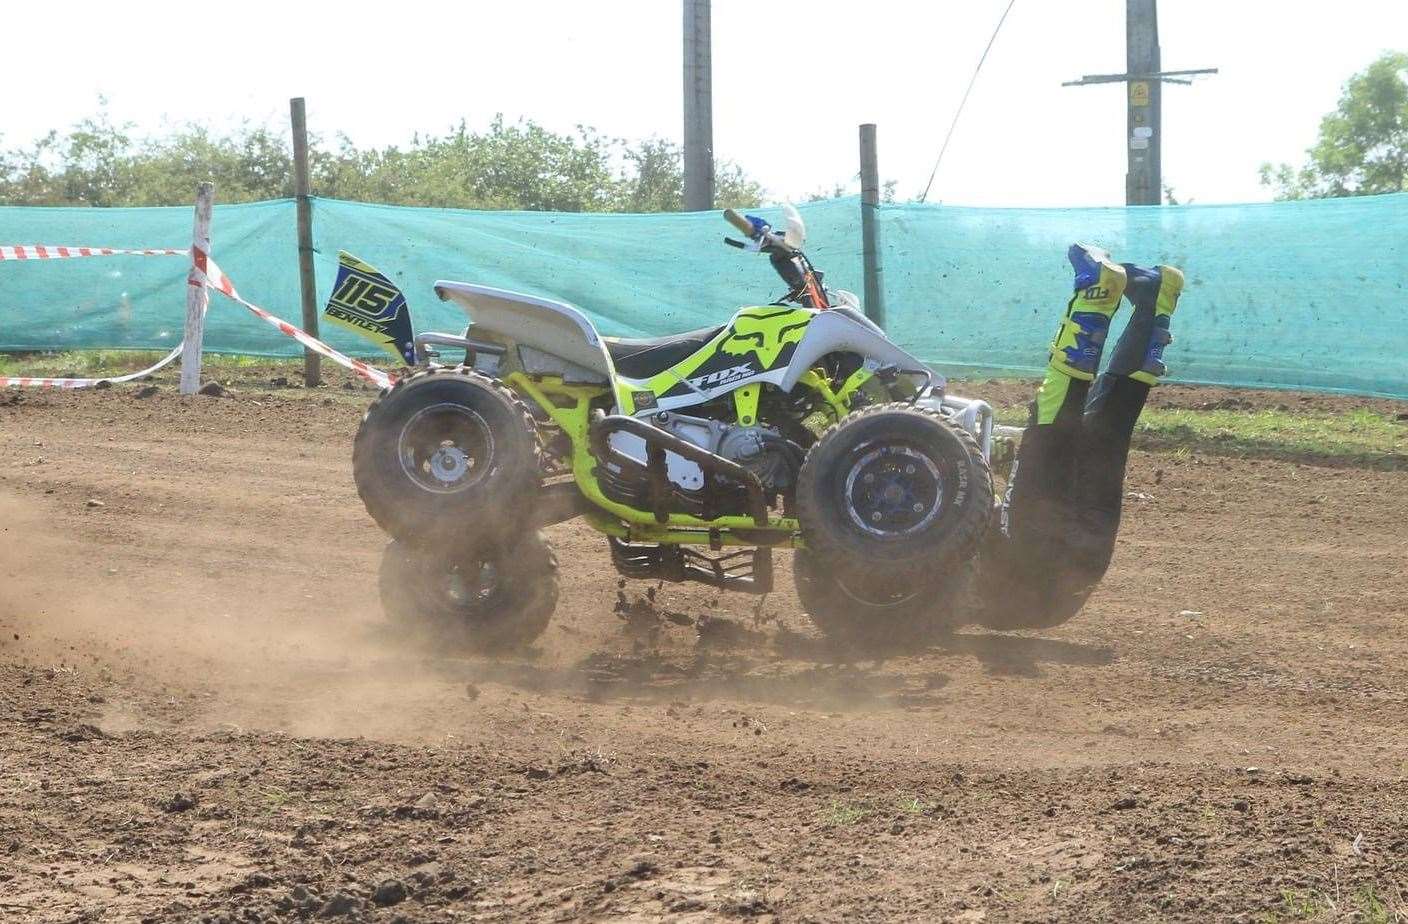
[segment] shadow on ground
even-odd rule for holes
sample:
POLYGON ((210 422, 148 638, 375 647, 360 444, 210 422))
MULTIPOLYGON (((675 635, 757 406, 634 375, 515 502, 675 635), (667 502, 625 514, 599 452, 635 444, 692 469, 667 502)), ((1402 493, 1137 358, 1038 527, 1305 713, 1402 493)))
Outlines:
POLYGON ((920 707, 940 704, 951 677, 934 669, 934 656, 973 657, 989 675, 1039 679, 1045 664, 1102 667, 1115 661, 1113 649, 1045 638, 977 632, 959 632, 942 635, 925 648, 860 657, 842 655, 824 641, 784 630, 769 634, 742 624, 720 629, 716 618, 702 631, 692 649, 654 647, 637 641, 631 651, 597 650, 569 666, 545 666, 533 650, 510 657, 434 658, 426 663, 436 674, 455 681, 499 683, 530 692, 579 696, 589 701, 671 702, 722 699, 838 711, 920 707))

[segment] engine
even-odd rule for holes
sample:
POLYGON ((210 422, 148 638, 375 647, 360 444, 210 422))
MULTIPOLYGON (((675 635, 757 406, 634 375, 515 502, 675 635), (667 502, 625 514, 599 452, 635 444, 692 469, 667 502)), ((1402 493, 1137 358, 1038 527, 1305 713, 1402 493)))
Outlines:
POLYGON ((743 466, 758 476, 766 492, 773 494, 786 494, 794 485, 800 460, 790 443, 774 428, 760 426, 725 425, 725 430, 714 452, 743 466))
MULTIPOLYGON (((648 418, 651 424, 708 451, 741 465, 757 475, 767 493, 777 495, 789 493, 795 482, 802 454, 774 428, 762 426, 747 426, 662 411, 648 418)), ((672 453, 666 453, 669 481, 685 491, 698 491, 705 486, 705 473, 697 464, 672 453)), ((642 461, 645 457, 643 440, 627 434, 613 434, 612 441, 617 448, 642 461)))

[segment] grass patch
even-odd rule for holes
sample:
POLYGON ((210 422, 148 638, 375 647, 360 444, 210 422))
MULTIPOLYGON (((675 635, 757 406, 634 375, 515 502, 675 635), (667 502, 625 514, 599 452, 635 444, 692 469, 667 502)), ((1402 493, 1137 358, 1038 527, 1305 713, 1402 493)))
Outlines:
MULTIPOLYGON (((165 351, 103 349, 28 353, 0 353, 0 376, 57 377, 94 377, 123 374, 149 367, 165 355, 165 351)), ((302 358, 261 357, 239 354, 207 354, 202 357, 202 368, 240 370, 258 366, 288 364, 301 366, 302 358)))
POLYGON ((1261 914, 1258 920, 1263 924, 1289 924, 1295 922, 1330 920, 1351 920, 1374 924, 1387 924, 1400 918, 1400 912, 1390 907, 1378 894, 1374 884, 1363 884, 1350 895, 1342 897, 1337 894, 1333 899, 1325 892, 1312 890, 1302 891, 1282 889, 1280 901, 1276 907, 1261 914))
POLYGON ((1294 413, 1272 409, 1252 411, 1222 410, 1151 409, 1144 414, 1135 435, 1135 445, 1149 450, 1188 447, 1215 454, 1308 459, 1401 467, 1408 465, 1408 425, 1388 415, 1361 409, 1338 414, 1294 413))
MULTIPOLYGON (((1144 411, 1134 434, 1134 447, 1146 450, 1289 459, 1352 464, 1371 467, 1408 468, 1408 423, 1388 414, 1358 408, 1334 415, 1320 411, 1291 412, 1275 409, 1253 410, 1220 409, 1210 410, 1151 408, 1144 411)), ((1026 425, 1027 411, 1023 405, 999 409, 996 416, 1001 423, 1017 426, 1026 425)))
POLYGON ((912 796, 899 799, 898 810, 904 814, 918 815, 923 814, 929 807, 926 803, 917 796, 912 796))
POLYGON ((867 817, 870 813, 870 809, 862 803, 850 803, 837 799, 833 799, 825 812, 825 822, 831 826, 852 826, 867 817))

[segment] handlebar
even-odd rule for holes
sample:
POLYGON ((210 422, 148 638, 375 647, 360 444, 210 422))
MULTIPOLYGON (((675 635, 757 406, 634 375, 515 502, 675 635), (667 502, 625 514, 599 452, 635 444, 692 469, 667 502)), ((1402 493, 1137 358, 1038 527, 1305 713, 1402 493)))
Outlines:
POLYGON ((723 214, 725 219, 736 228, 750 238, 754 236, 755 230, 752 224, 749 220, 732 208, 727 208, 723 214))
POLYGON ((725 237, 725 242, 733 246, 740 246, 746 249, 768 253, 778 251, 789 254, 796 253, 797 249, 788 244, 783 233, 775 230, 761 218, 743 215, 729 207, 723 213, 725 219, 736 228, 745 234, 752 243, 740 245, 725 237))
POLYGON ((725 237, 724 244, 735 248, 767 254, 774 269, 789 287, 789 294, 783 298, 814 308, 823 309, 831 307, 821 283, 821 274, 815 270, 800 249, 789 244, 784 233, 773 230, 763 219, 743 215, 731 208, 723 211, 724 218, 747 237, 747 242, 725 237))

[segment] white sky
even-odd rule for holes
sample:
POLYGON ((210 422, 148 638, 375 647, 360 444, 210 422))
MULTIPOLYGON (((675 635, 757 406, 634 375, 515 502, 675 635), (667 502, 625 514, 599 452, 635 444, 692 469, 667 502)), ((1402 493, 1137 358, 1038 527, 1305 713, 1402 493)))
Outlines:
MULTIPOLYGON (((191 119, 220 127, 244 119, 284 127, 289 96, 306 96, 311 130, 329 139, 340 130, 362 145, 404 143, 416 130, 440 132, 462 117, 478 128, 499 112, 564 130, 583 122, 613 136, 679 138, 681 131, 681 0, 530 0, 456 3, 264 0, 217 3, 15 3, 5 14, 0 146, 15 146, 94 111, 98 94, 108 97, 112 114, 146 132, 191 119)), ((713 0, 715 143, 718 156, 739 162, 779 200, 850 180, 857 170, 857 123, 878 122, 881 178, 898 180, 901 198, 921 191, 960 96, 1006 0, 806 0, 713 0)), ((1267 199, 1255 173, 1263 160, 1300 162, 1323 114, 1334 107, 1342 82, 1388 47, 1408 48, 1408 2, 1400 0, 1164 0, 1159 9, 1164 68, 1221 67, 1221 74, 1164 91, 1164 177, 1180 197, 1216 203, 1267 199)), ((976 205, 1119 205, 1124 201, 1124 85, 1062 89, 1063 79, 1125 70, 1123 0, 1017 0, 970 100, 929 199, 976 205)))

